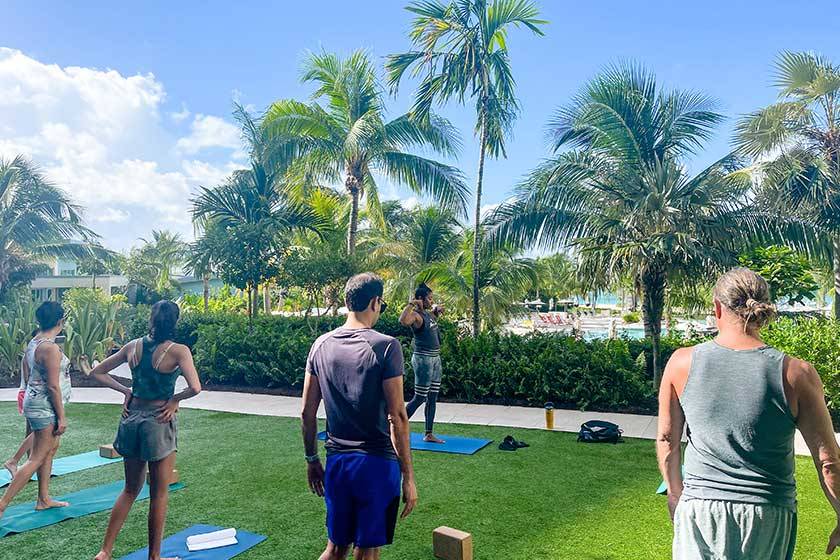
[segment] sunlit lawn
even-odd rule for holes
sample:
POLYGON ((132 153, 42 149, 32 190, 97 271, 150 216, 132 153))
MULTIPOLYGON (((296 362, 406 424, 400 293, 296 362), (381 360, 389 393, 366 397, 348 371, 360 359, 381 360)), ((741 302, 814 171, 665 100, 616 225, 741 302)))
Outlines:
MULTIPOLYGON (((471 457, 417 451, 415 458, 421 500, 416 513, 398 526, 397 541, 383 557, 408 560, 432 559, 431 534, 436 526, 447 525, 474 533, 476 559, 658 559, 670 557, 670 529, 664 498, 653 494, 659 482, 652 442, 635 440, 619 445, 579 445, 572 434, 471 426, 446 426, 445 433, 500 439, 510 432, 533 446, 510 454, 491 446, 471 457)), ((232 526, 266 535, 270 538, 241 559, 316 559, 325 541, 324 504, 308 492, 297 420, 185 410, 181 415, 179 467, 186 488, 172 495, 167 535, 196 523, 232 526)), ((105 512, 0 540, 0 559, 78 560, 93 558, 108 519, 105 512)), ((805 458, 798 459, 800 486, 800 526, 797 558, 820 558, 834 517, 822 497, 812 464, 805 458)), ((113 439, 119 408, 105 405, 70 405, 70 426, 59 455, 85 452, 113 439)), ((55 496, 121 479, 122 469, 118 464, 52 479, 55 496)), ((146 502, 136 505, 119 540, 115 558, 146 545, 146 502)), ((23 425, 13 403, 0 403, 0 452, 5 456, 18 444, 23 425)), ((16 502, 35 499, 35 486, 31 483, 16 502)))

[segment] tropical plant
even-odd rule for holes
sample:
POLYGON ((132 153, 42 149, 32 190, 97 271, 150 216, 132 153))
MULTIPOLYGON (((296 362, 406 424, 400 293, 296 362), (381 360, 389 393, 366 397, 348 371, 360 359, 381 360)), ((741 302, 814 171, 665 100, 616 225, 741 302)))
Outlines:
POLYGON ((401 225, 389 227, 386 231, 375 234, 370 238, 370 258, 383 273, 387 281, 386 287, 390 298, 400 301, 406 301, 420 282, 430 281, 433 273, 429 268, 433 265, 450 262, 458 251, 462 236, 459 223, 451 212, 431 207, 419 207, 407 213, 401 225))
POLYGON ((24 349, 37 325, 35 314, 36 304, 28 297, 21 297, 16 301, 0 308, 0 373, 7 374, 14 374, 18 372, 24 349))
MULTIPOLYGON (((85 373, 89 373, 88 362, 100 361, 107 357, 115 344, 115 338, 121 335, 120 331, 121 327, 117 320, 117 315, 122 303, 121 299, 112 300, 106 296, 102 298, 92 297, 78 298, 76 304, 68 308, 67 320, 65 324, 66 342, 64 346, 64 351, 67 356, 76 367, 85 373)), ((101 290, 89 290, 95 292, 101 290)))
POLYGON ((27 284, 35 275, 44 259, 61 257, 70 258, 80 258, 91 254, 92 248, 90 242, 96 239, 96 235, 82 225, 81 210, 62 190, 54 185, 31 163, 22 156, 18 156, 11 160, 0 159, 0 297, 11 287, 27 284))
POLYGON ((178 286, 177 282, 173 277, 174 273, 184 264, 187 254, 188 247, 179 234, 164 230, 153 230, 151 239, 139 239, 144 243, 140 247, 136 247, 131 250, 125 264, 126 272, 130 280, 136 284, 155 291, 160 297, 171 298, 178 286))
POLYGON ((550 125, 556 151, 569 147, 536 169, 519 187, 513 201, 497 208, 491 235, 497 243, 555 248, 572 248, 577 255, 579 274, 597 290, 630 275, 642 290, 645 333, 651 340, 651 358, 656 386, 660 378, 660 334, 668 279, 687 278, 705 279, 732 264, 751 238, 773 242, 808 240, 809 229, 796 222, 765 216, 750 205, 751 177, 736 158, 728 156, 690 177, 682 159, 702 146, 722 119, 709 98, 696 92, 661 91, 651 73, 635 66, 619 66, 602 73, 588 84, 569 107, 561 109, 550 125))
POLYGON ((448 261, 430 264, 424 271, 424 279, 437 290, 439 299, 445 304, 448 316, 468 321, 470 325, 474 324, 473 283, 476 276, 481 281, 478 290, 482 312, 480 328, 495 329, 511 318, 524 313, 524 308, 520 303, 537 280, 537 268, 534 259, 522 257, 520 251, 511 245, 492 246, 482 242, 479 263, 481 270, 479 275, 473 275, 472 249, 474 242, 474 230, 467 230, 461 234, 456 252, 448 261))
POLYGON ((193 313, 201 311, 208 312, 212 314, 244 314, 247 310, 247 296, 241 292, 228 286, 224 286, 219 291, 205 300, 204 296, 200 296, 193 294, 184 294, 180 304, 181 310, 186 313, 193 313))
POLYGON ((576 264, 567 254, 561 252, 536 259, 537 275, 536 296, 542 295, 547 298, 556 297, 561 298, 581 294, 584 290, 577 278, 576 264))
POLYGON ((436 0, 423 0, 410 3, 406 9, 416 15, 410 34, 414 49, 408 52, 389 56, 386 65, 389 83, 394 92, 408 70, 414 66, 413 75, 422 75, 412 110, 412 118, 421 122, 431 119, 431 108, 435 102, 444 103, 454 98, 461 104, 468 98, 475 100, 476 114, 475 132, 479 139, 479 157, 475 196, 473 261, 472 300, 473 333, 477 334, 480 327, 480 255, 482 242, 481 213, 485 157, 506 156, 505 143, 518 111, 513 74, 507 47, 509 28, 523 26, 539 36, 543 34, 541 27, 547 22, 538 19, 539 9, 529 0, 452 0, 447 3, 436 0))
POLYGON ((807 300, 814 300, 819 287, 811 270, 810 264, 807 258, 784 246, 775 245, 767 247, 756 247, 740 256, 739 261, 742 265, 758 273, 768 282, 771 299, 775 302, 785 298, 790 305, 797 303, 802 304, 807 300))
POLYGON ((197 196, 193 200, 193 220, 201 235, 193 247, 202 253, 199 257, 218 270, 221 277, 228 284, 247 291, 249 317, 257 313, 257 287, 278 274, 281 259, 292 232, 302 229, 318 230, 318 218, 308 209, 290 200, 283 187, 283 179, 291 159, 272 149, 272 144, 259 120, 251 116, 240 106, 236 106, 235 115, 242 128, 242 135, 250 154, 250 169, 233 171, 224 183, 213 188, 201 187, 197 196))
POLYGON ((386 123, 383 95, 374 69, 365 52, 357 51, 345 59, 326 53, 309 55, 305 60, 302 81, 318 85, 311 104, 291 100, 278 100, 268 109, 263 126, 282 145, 296 145, 298 156, 289 169, 289 186, 301 193, 313 187, 342 183, 350 199, 346 246, 348 253, 354 253, 359 219, 359 202, 364 196, 370 221, 384 227, 384 217, 374 174, 380 174, 395 184, 407 186, 417 194, 431 196, 440 204, 457 212, 464 210, 467 191, 460 172, 452 166, 414 154, 415 149, 428 148, 447 156, 456 156, 460 143, 455 129, 444 118, 432 116, 422 121, 411 120, 406 114, 386 123))
POLYGON ((761 160, 755 165, 761 176, 760 197, 764 205, 785 214, 793 212, 812 221, 817 227, 829 231, 833 237, 834 301, 834 317, 840 320, 840 67, 821 56, 810 53, 782 52, 775 65, 775 84, 779 91, 779 101, 743 118, 736 127, 736 148, 743 153, 761 160))

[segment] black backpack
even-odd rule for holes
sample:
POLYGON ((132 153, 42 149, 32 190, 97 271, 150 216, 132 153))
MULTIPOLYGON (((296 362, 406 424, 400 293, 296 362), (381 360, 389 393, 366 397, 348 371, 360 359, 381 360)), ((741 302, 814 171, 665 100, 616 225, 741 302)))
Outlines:
POLYGON ((611 443, 615 444, 620 442, 622 431, 618 425, 607 421, 595 420, 590 420, 581 425, 578 437, 578 442, 591 443, 611 443))

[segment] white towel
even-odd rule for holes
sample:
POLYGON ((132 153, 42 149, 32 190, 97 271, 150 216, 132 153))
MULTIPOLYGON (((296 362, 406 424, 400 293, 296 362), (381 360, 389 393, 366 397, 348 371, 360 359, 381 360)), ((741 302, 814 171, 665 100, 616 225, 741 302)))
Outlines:
POLYGON ((187 547, 190 552, 213 549, 231 545, 238 543, 236 536, 236 529, 231 528, 187 537, 187 547))

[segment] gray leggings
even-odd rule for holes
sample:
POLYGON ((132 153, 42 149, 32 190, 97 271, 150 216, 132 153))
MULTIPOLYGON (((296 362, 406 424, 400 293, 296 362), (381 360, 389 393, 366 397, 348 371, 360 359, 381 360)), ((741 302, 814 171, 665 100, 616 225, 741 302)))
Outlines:
POLYGON ((425 430, 427 435, 433 433, 437 399, 440 388, 442 372, 441 360, 439 356, 429 356, 413 354, 411 362, 415 373, 415 395, 407 405, 407 413, 410 418, 422 404, 426 402, 425 415, 425 430))

